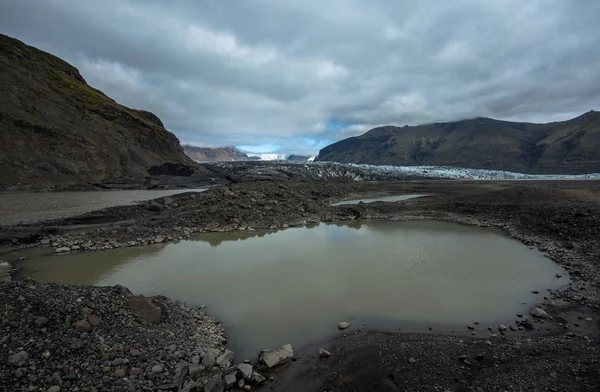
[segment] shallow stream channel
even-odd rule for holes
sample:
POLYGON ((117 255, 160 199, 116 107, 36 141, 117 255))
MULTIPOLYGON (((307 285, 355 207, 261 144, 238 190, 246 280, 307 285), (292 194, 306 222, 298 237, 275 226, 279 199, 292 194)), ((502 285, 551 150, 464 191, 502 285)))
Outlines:
POLYGON ((205 312, 222 322, 229 336, 229 346, 243 358, 252 358, 262 349, 289 343, 298 348, 334 337, 342 333, 352 333, 358 329, 424 331, 431 327, 434 332, 466 331, 466 325, 477 322, 478 329, 514 321, 516 313, 525 313, 547 294, 568 284, 567 273, 541 253, 507 237, 499 231, 437 221, 354 221, 349 223, 323 223, 310 227, 288 229, 276 232, 238 232, 202 234, 194 240, 109 251, 54 255, 51 248, 39 248, 23 253, 28 259, 15 264, 19 269, 15 278, 30 276, 39 281, 69 284, 124 285, 137 294, 164 295, 194 307, 206 306, 205 312), (339 321, 350 321, 351 327, 341 333, 337 328, 339 321))

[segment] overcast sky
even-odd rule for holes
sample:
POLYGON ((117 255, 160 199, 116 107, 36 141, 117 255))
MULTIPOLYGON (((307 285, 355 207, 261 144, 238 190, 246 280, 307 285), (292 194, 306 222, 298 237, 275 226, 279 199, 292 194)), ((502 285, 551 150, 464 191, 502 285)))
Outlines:
POLYGON ((89 83, 126 106, 153 111, 181 141, 210 146, 236 145, 251 151, 314 154, 329 142, 360 134, 373 127, 388 124, 403 125, 486 116, 501 119, 541 122, 568 119, 600 106, 600 0, 314 0, 0 0, 0 32, 57 55, 76 66, 89 83))

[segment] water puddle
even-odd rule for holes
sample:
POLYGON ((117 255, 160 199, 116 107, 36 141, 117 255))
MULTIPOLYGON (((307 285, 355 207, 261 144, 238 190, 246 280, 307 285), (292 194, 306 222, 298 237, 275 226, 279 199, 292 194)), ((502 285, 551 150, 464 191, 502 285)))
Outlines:
POLYGON ((125 205, 131 205, 138 202, 188 192, 202 192, 208 190, 204 188, 197 189, 137 190, 76 191, 68 192, 0 192, 0 225, 11 225, 69 217, 104 208, 125 205))
POLYGON ((54 255, 43 249, 30 251, 28 260, 17 264, 21 268, 16 277, 30 276, 40 281, 74 284, 125 285, 135 293, 165 295, 193 306, 207 305, 207 312, 221 321, 227 330, 232 348, 243 357, 253 357, 260 349, 289 343, 299 346, 335 336, 339 320, 348 320, 356 328, 367 322, 372 329, 404 326, 408 324, 464 326, 476 320, 483 326, 514 320, 516 313, 526 313, 529 306, 542 298, 546 289, 557 289, 568 283, 565 271, 538 252, 496 231, 437 221, 394 222, 390 221, 357 221, 347 224, 322 224, 312 227, 288 229, 274 233, 257 232, 203 234, 197 240, 103 252, 54 255))
POLYGON ((406 195, 398 195, 384 196, 372 198, 368 198, 349 200, 344 201, 333 204, 331 206, 348 205, 363 203, 367 204, 375 202, 394 202, 408 200, 413 198, 424 197, 429 195, 421 194, 410 194, 406 195))

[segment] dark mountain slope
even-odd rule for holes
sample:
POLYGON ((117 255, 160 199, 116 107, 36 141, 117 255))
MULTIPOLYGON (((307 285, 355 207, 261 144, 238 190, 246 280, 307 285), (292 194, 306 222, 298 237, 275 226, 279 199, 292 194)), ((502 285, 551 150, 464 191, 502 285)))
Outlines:
POLYGON ((360 136, 346 139, 328 146, 321 150, 316 160, 355 163, 398 165, 433 165, 505 170, 529 173, 577 173, 600 172, 600 113, 592 111, 571 120, 545 124, 537 124, 510 122, 484 118, 479 118, 447 123, 438 123, 409 127, 398 127, 388 126, 373 129, 360 136))
POLYGON ((193 160, 197 162, 207 162, 230 161, 250 160, 247 154, 241 152, 234 147, 219 147, 215 148, 203 147, 198 147, 184 144, 182 145, 184 153, 193 160))
POLYGON ((4 35, 0 36, 0 188, 31 185, 40 186, 51 184, 75 182, 104 182, 127 178, 140 178, 146 176, 149 167, 166 163, 193 165, 192 161, 184 155, 176 136, 166 130, 160 120, 154 114, 144 111, 131 109, 119 104, 99 91, 89 86, 76 69, 59 58, 4 35))

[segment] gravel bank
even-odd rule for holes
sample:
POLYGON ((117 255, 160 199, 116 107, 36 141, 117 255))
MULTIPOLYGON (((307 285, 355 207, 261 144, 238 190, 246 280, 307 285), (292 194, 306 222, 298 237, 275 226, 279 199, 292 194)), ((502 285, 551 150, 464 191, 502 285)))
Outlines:
POLYGON ((0 364, 0 391, 171 391, 175 390, 194 391, 222 391, 226 384, 225 377, 234 382, 236 387, 264 382, 263 378, 250 367, 248 380, 244 383, 244 377, 234 359, 234 354, 225 347, 227 338, 218 322, 196 309, 192 309, 163 297, 136 297, 122 286, 108 287, 76 286, 37 283, 31 280, 0 283, 0 325, 2 329, 0 364))

